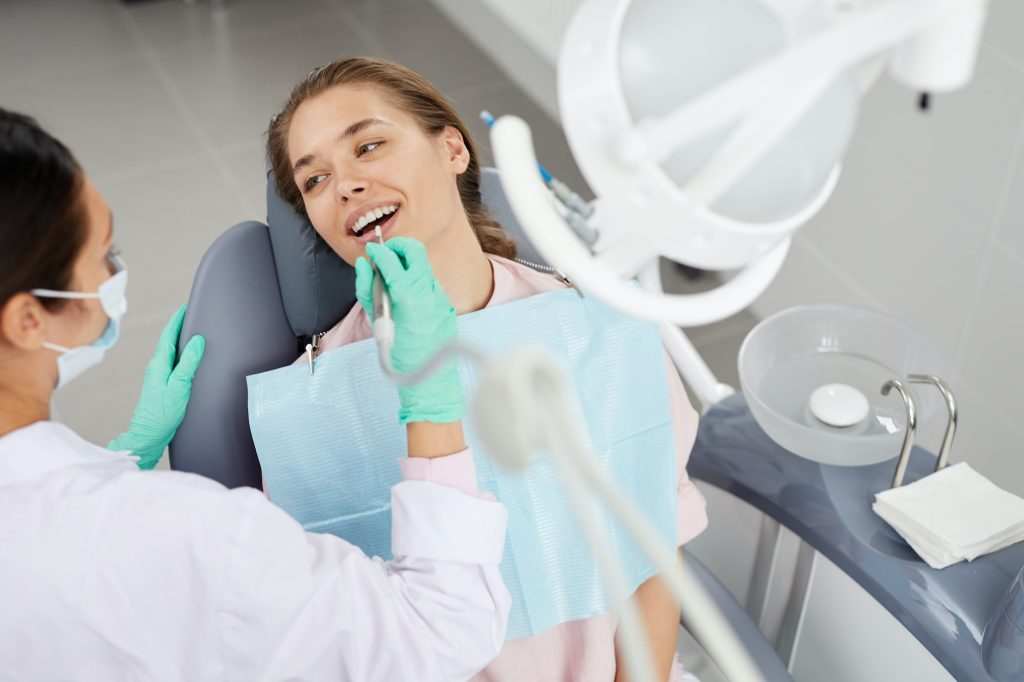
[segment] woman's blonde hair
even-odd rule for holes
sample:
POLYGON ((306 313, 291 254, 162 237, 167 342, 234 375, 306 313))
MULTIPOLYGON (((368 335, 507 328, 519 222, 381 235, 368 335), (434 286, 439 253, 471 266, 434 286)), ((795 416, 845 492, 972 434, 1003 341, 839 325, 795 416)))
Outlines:
POLYGON ((333 87, 345 85, 364 85, 377 88, 391 104, 412 116, 426 135, 435 136, 441 134, 446 126, 452 126, 461 133, 470 157, 467 169, 457 177, 457 185, 464 210, 484 252, 512 259, 516 254, 516 244, 492 216, 482 201, 480 189, 481 172, 475 143, 464 122, 444 96, 426 79, 408 68, 386 60, 370 58, 349 58, 335 61, 316 70, 294 88, 282 110, 272 121, 268 131, 268 151, 279 195, 305 216, 305 209, 301 193, 293 181, 287 145, 288 132, 295 112, 302 103, 333 87))

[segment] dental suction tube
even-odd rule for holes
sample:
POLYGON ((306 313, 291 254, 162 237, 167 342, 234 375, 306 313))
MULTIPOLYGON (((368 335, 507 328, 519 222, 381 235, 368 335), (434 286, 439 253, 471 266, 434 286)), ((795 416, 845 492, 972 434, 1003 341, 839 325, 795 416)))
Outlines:
MULTIPOLYGON (((710 292, 690 295, 670 295, 636 286, 631 280, 636 270, 625 277, 611 260, 594 256, 562 219, 552 205, 542 180, 537 172, 531 132, 525 122, 515 116, 502 116, 492 130, 492 147, 510 205, 528 237, 544 258, 555 265, 586 293, 627 314, 653 321, 670 321, 682 326, 700 326, 730 316, 747 307, 771 283, 785 259, 791 242, 784 240, 762 258, 721 287, 710 292)), ((644 265, 658 256, 652 251, 639 259, 644 265)))

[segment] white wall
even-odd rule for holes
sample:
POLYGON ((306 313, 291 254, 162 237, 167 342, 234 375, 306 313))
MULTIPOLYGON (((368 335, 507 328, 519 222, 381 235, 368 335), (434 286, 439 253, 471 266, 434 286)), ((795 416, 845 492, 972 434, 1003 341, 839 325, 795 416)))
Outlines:
MULTIPOLYGON (((837 192, 824 210, 800 232, 794 252, 777 281, 753 308, 764 316, 792 305, 822 301, 842 302, 886 310, 916 325, 939 347, 954 366, 953 386, 961 406, 960 429, 952 458, 967 461, 1004 487, 1024 495, 1024 425, 1019 416, 1024 407, 1024 395, 1016 389, 1024 379, 1024 159, 1021 154, 1024 132, 1024 4, 1016 0, 993 0, 976 76, 963 92, 934 98, 932 111, 923 115, 915 110, 913 94, 885 79, 865 99, 856 133, 837 192)), ((934 434, 921 444, 936 449, 934 434)))
MULTIPOLYGON (((1024 407, 1024 240, 1024 11, 1022 0, 993 0, 975 80, 962 92, 933 97, 933 110, 923 115, 915 107, 916 95, 883 78, 863 101, 859 123, 837 192, 824 210, 803 229, 779 278, 751 310, 761 317, 793 305, 825 301, 855 304, 889 312, 917 326, 941 349, 955 369, 950 379, 961 405, 961 425, 952 459, 965 460, 1008 489, 1024 495, 1024 420, 1019 419, 1024 407)), ((547 3, 457 3, 453 0, 433 0, 549 112, 557 110, 554 87, 554 49, 576 0, 547 3), (505 28, 498 42, 482 17, 505 28)), ((924 429, 920 444, 936 450, 940 424, 924 429)))

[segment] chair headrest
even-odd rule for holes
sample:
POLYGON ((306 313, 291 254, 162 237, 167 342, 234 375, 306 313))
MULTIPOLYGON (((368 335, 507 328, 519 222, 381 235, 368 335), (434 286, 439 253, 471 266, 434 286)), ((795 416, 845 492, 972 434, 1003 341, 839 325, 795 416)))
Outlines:
MULTIPOLYGON (((298 214, 277 192, 272 170, 267 167, 267 219, 284 308, 288 322, 296 336, 304 338, 327 331, 340 321, 356 302, 354 285, 355 277, 354 269, 342 260, 315 231, 307 218, 298 214)), ((483 168, 481 180, 482 200, 493 216, 517 243, 521 258, 538 264, 546 264, 528 241, 516 220, 503 190, 498 172, 495 168, 483 168)))
POLYGON ((343 318, 355 303, 355 270, 338 256, 313 228, 308 219, 300 215, 278 194, 272 170, 268 167, 266 172, 267 182, 267 220, 284 309, 289 324, 296 336, 306 338, 327 331, 343 318))

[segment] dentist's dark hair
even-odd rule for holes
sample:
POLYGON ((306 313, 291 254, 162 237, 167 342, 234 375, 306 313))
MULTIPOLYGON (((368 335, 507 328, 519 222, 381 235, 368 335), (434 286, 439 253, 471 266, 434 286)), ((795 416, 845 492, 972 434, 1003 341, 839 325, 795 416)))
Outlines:
MULTIPOLYGON (((81 197, 83 176, 80 166, 66 146, 43 130, 33 118, 0 108, 0 309, 15 294, 37 288, 65 290, 70 288, 75 260, 85 241, 86 229, 81 197)), ((65 299, 40 299, 41 304, 53 311, 68 303, 65 299)))
POLYGON ((480 188, 481 170, 475 142, 466 125, 449 101, 423 76, 399 64, 383 59, 357 57, 337 60, 315 70, 296 86, 279 114, 272 120, 268 132, 268 152, 279 195, 294 207, 300 215, 306 215, 303 198, 292 176, 287 145, 288 132, 295 112, 302 103, 334 87, 352 85, 376 88, 391 104, 412 116, 426 135, 439 136, 448 125, 459 131, 469 153, 469 166, 456 180, 463 208, 484 252, 512 259, 516 257, 516 244, 489 212, 482 200, 480 188))

